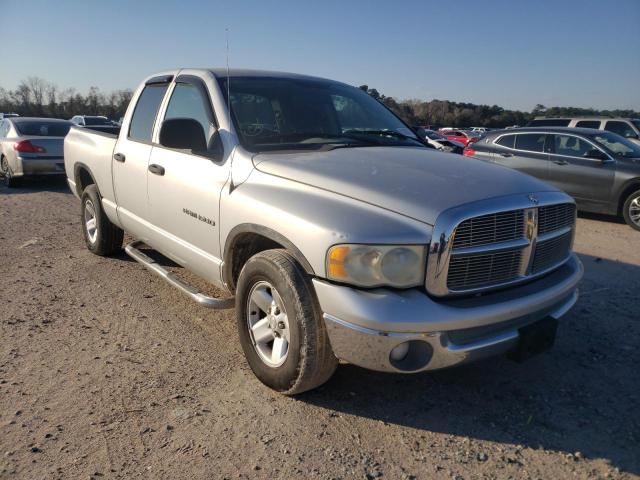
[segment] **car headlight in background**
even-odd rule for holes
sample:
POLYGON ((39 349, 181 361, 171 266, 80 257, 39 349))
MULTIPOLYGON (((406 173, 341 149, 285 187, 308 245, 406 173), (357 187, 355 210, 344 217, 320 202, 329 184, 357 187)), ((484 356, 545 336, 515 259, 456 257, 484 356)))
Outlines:
POLYGON ((327 254, 327 274, 329 279, 364 287, 387 286, 402 288, 417 286, 423 284, 426 264, 425 257, 425 246, 417 245, 377 245, 343 244, 331 247, 327 254))

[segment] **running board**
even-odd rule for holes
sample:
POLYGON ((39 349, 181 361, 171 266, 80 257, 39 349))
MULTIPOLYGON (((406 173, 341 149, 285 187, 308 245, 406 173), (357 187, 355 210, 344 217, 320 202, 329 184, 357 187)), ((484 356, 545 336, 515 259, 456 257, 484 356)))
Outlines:
POLYGON ((135 241, 128 244, 125 248, 126 253, 132 258, 148 269, 161 277, 168 283, 184 293, 201 306, 213 309, 230 309, 234 307, 235 301, 233 297, 222 299, 209 296, 199 291, 193 286, 180 279, 173 273, 165 269, 154 260, 137 248, 143 242, 139 241, 135 241))

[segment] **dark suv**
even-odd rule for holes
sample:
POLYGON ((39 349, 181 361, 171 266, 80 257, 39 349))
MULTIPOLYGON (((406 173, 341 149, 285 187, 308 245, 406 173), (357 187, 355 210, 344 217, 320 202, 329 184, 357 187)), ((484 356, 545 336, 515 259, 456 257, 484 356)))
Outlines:
POLYGON ((614 133, 594 129, 550 127, 532 127, 491 132, 465 149, 465 155, 516 169, 546 181, 574 196, 579 209, 585 211, 624 216, 625 221, 636 230, 640 230, 640 146, 614 133))

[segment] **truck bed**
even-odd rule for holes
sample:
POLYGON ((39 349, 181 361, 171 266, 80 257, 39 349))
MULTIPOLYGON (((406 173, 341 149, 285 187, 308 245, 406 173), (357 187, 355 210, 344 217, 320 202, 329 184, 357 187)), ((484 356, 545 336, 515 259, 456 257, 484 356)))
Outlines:
POLYGON ((114 198, 113 186, 111 177, 112 161, 113 152, 116 144, 119 127, 83 127, 73 126, 65 138, 64 145, 64 158, 66 175, 74 194, 80 196, 82 192, 77 188, 73 189, 76 184, 78 167, 82 165, 86 166, 93 176, 95 181, 100 187, 101 196, 110 200, 114 198))

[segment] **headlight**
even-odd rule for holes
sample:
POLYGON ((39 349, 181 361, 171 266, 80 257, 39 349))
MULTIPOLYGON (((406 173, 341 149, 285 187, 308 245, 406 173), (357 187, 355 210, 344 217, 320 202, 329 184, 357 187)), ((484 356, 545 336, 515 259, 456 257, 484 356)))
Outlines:
POLYGON ((399 288, 416 286, 423 283, 426 263, 424 246, 401 246, 344 244, 331 247, 327 254, 327 274, 329 279, 365 287, 381 286, 385 285, 399 288))

